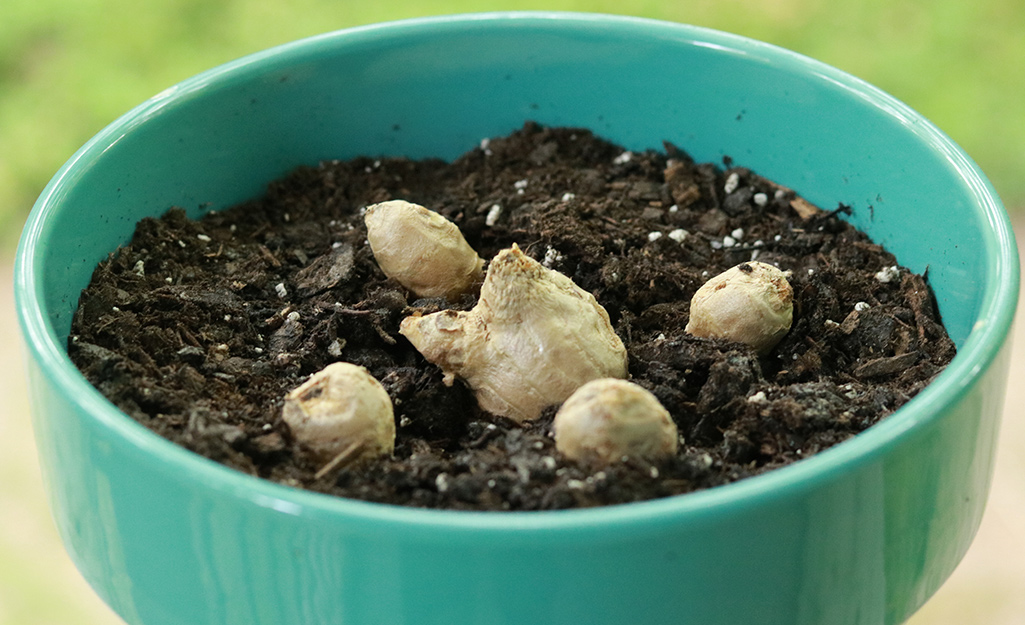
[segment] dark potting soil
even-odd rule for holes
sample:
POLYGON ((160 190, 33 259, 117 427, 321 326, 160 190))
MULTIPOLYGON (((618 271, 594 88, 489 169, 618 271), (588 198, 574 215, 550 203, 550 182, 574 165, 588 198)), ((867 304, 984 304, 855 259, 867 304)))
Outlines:
POLYGON ((241 471, 286 484, 353 498, 415 506, 463 509, 535 510, 603 505, 669 496, 720 485, 786 465, 848 439, 892 413, 933 379, 956 352, 941 323, 927 283, 839 217, 847 208, 824 211, 745 168, 696 163, 671 144, 662 152, 629 153, 582 130, 545 128, 529 123, 509 137, 487 141, 453 162, 362 158, 301 168, 269 186, 266 197, 192 221, 179 209, 139 222, 132 242, 98 265, 74 318, 68 352, 91 383, 128 415, 175 443, 241 471), (685 441, 675 458, 654 464, 635 460, 598 468, 574 464, 557 453, 550 432, 554 406, 539 420, 522 426, 481 412, 467 387, 443 384, 441 370, 425 361, 398 332, 399 320, 411 313, 473 307, 472 296, 458 302, 416 299, 381 273, 368 247, 361 207, 391 199, 405 199, 429 207, 455 222, 484 259, 513 244, 596 295, 628 349, 631 379, 654 393, 674 418, 685 441), (355 467, 325 468, 294 441, 280 417, 283 396, 314 372, 339 359, 364 366, 381 382, 393 400, 398 433, 394 457, 355 467), (777 347, 762 358, 744 345, 685 335, 691 297, 708 277, 753 258, 791 271, 795 302, 793 328, 777 347))

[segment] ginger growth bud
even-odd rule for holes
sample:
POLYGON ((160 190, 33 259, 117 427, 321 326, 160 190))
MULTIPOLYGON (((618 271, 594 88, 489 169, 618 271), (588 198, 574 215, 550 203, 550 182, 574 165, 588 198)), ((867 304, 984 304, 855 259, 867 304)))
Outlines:
POLYGON ((467 292, 482 278, 483 261, 469 245, 456 225, 441 215, 422 206, 402 200, 393 200, 369 206, 366 211, 367 238, 376 261, 385 274, 421 297, 444 297, 454 299, 467 292))
POLYGON ((690 318, 685 331, 697 337, 720 338, 747 344, 763 355, 768 353, 791 328, 793 313, 793 290, 787 279, 788 274, 769 264, 758 262, 744 262, 710 279, 696 292, 691 301, 690 318))
POLYGON ((449 384, 458 376, 466 381, 484 410, 522 422, 538 417, 545 407, 561 403, 580 386, 593 379, 609 377, 626 377, 627 355, 624 345, 612 328, 608 314, 592 295, 575 284, 565 275, 546 268, 525 254, 514 244, 512 248, 501 251, 490 264, 477 305, 470 311, 443 311, 424 316, 407 317, 400 325, 400 331, 427 360, 441 367, 449 384))
POLYGON ((281 417, 291 429, 296 439, 307 446, 319 460, 328 461, 343 453, 349 454, 350 460, 370 459, 391 454, 394 448, 395 428, 392 403, 383 386, 364 368, 348 363, 338 362, 327 366, 286 396, 281 417))
POLYGON ((626 457, 641 458, 654 461, 675 455, 678 448, 678 429, 668 412, 650 392, 631 382, 618 379, 601 379, 587 383, 570 396, 556 414, 553 425, 556 448, 572 460, 602 464, 610 464, 626 457))

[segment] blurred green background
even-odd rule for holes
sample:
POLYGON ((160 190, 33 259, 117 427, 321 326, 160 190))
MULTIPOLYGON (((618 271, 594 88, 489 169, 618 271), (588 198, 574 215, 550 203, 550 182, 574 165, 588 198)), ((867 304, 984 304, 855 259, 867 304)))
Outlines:
POLYGON ((190 75, 248 53, 308 35, 360 24, 421 15, 504 9, 552 9, 624 13, 703 25, 766 40, 835 65, 884 89, 926 115, 965 148, 987 172, 1009 207, 1025 207, 1025 73, 1025 4, 1020 0, 935 1, 883 0, 843 3, 820 0, 699 0, 673 2, 653 0, 568 0, 492 2, 468 0, 380 0, 376 2, 235 0, 0 0, 0 234, 8 251, 34 199, 54 172, 91 136, 133 106, 190 75))
MULTIPOLYGON (((10 290, 12 250, 30 207, 50 177, 93 134, 143 100, 196 73, 251 52, 313 34, 366 23, 424 15, 512 9, 576 10, 637 15, 708 26, 771 42, 837 66, 884 89, 928 117, 976 158, 1020 223, 1025 212, 1025 0, 869 0, 845 3, 820 0, 571 0, 488 2, 481 0, 330 0, 0 0, 0 260, 3 267, 0 314, 0 393, 6 407, 0 414, 0 625, 107 625, 119 622, 86 587, 69 562, 49 522, 28 421, 10 290)), ((1014 479, 997 480, 988 520, 965 565, 962 581, 952 580, 914 621, 916 625, 977 622, 1021 625, 1025 602, 1020 591, 1025 568, 1025 538, 1018 530, 1025 506, 1020 476, 1025 474, 1025 455, 1003 454, 1014 466, 1014 479)), ((1002 439, 1025 450, 1025 428, 1007 428, 1002 439)))

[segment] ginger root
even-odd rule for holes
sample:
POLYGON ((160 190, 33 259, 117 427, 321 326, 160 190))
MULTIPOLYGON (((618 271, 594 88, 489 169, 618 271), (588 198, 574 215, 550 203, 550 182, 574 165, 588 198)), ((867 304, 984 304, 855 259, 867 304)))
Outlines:
POLYGON ((344 452, 352 462, 389 455, 393 452, 396 433, 391 400, 384 388, 365 368, 350 363, 336 362, 324 368, 286 396, 281 416, 297 440, 305 445, 319 460, 328 461, 344 452))
POLYGON ((367 238, 376 261, 386 275, 421 297, 444 297, 453 300, 472 289, 482 279, 484 262, 469 245, 456 225, 441 215, 422 206, 402 200, 392 200, 367 207, 364 219, 367 227, 367 238))
POLYGON ((773 266, 762 262, 745 262, 711 278, 696 292, 691 301, 690 318, 685 331, 695 336, 710 338, 721 338, 747 344, 761 355, 767 354, 789 331, 793 316, 793 290, 787 279, 788 274, 773 266))
POLYGON ((678 447, 678 429, 668 412, 652 393, 634 383, 618 379, 602 379, 589 382, 572 394, 560 408, 554 419, 553 428, 557 450, 574 460, 608 465, 629 456, 654 461, 676 455, 678 447))
POLYGON ((401 322, 400 331, 427 360, 441 367, 450 385, 455 377, 462 378, 474 392, 482 409, 520 422, 537 418, 545 407, 561 403, 583 384, 598 378, 627 376, 627 354, 623 343, 612 328, 608 314, 592 295, 579 287, 563 274, 546 268, 525 254, 515 245, 500 252, 490 263, 477 305, 470 311, 443 311, 424 316, 409 316, 401 322))

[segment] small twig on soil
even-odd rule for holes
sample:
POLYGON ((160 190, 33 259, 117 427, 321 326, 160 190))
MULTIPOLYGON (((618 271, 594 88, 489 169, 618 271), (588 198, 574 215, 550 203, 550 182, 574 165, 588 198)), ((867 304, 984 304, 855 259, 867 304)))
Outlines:
POLYGON ((281 267, 281 263, 265 245, 259 244, 257 248, 261 254, 263 256, 275 267, 281 267))
POLYGON ((200 347, 202 346, 193 334, 185 327, 179 323, 176 329, 178 334, 182 338, 187 342, 194 347, 200 347))
POLYGON ((383 340, 390 345, 397 345, 397 340, 392 336, 382 327, 378 318, 373 319, 371 324, 373 328, 381 338, 383 340))
POLYGON ((330 461, 315 473, 314 479, 319 480, 335 469, 343 466, 355 456, 357 456, 363 445, 361 441, 356 441, 344 449, 330 461))
POLYGON ((375 310, 368 310, 345 307, 338 303, 335 303, 329 307, 332 311, 337 313, 355 316, 366 316, 374 314, 375 310))

